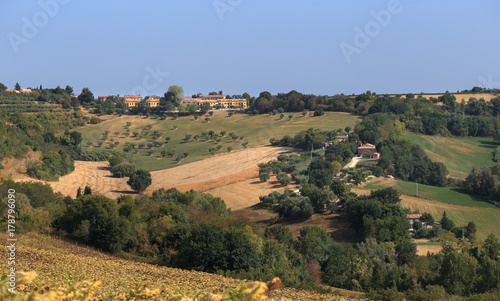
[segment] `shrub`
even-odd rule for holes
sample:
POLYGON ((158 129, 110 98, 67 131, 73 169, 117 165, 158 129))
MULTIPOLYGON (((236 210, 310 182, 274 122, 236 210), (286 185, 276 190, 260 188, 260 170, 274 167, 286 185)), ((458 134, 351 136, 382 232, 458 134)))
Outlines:
POLYGON ((130 177, 135 171, 135 165, 132 163, 127 162, 123 162, 111 168, 111 173, 116 177, 130 177))
POLYGON ((136 171, 130 175, 129 181, 127 181, 127 184, 132 187, 131 188, 139 193, 142 193, 151 183, 152 182, 150 173, 144 170, 138 170, 136 171))

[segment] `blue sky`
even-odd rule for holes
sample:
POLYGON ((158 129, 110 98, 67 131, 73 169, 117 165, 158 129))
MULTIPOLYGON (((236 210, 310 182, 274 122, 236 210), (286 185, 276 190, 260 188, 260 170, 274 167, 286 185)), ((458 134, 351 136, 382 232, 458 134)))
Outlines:
POLYGON ((11 89, 17 81, 24 87, 70 85, 79 93, 83 87, 89 87, 95 95, 139 93, 144 96, 154 94, 161 95, 173 84, 183 86, 186 95, 223 90, 227 94, 249 93, 254 96, 265 90, 275 94, 292 90, 320 95, 361 93, 368 90, 379 93, 427 92, 456 91, 483 85, 500 89, 500 1, 426 0, 342 1, 320 0, 301 1, 291 0, 180 0, 160 1, 104 0, 51 0, 29 1, 5 0, 0 2, 0 81, 11 89))

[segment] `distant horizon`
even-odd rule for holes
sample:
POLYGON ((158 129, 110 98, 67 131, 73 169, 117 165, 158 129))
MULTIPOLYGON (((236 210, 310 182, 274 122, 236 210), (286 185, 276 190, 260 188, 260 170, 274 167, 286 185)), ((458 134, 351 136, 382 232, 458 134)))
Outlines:
MULTIPOLYGON (((400 95, 413 94, 416 96, 421 95, 425 95, 442 94, 448 92, 452 94, 456 94, 463 93, 461 92, 467 90, 469 91, 463 94, 474 94, 489 93, 487 92, 472 93, 470 90, 474 87, 469 88, 456 91, 452 91, 448 90, 437 92, 420 92, 416 93, 412 92, 399 92, 401 93, 386 92, 378 93, 380 92, 365 90, 367 91, 357 94, 353 93, 349 94, 345 93, 325 94, 308 93, 304 93, 298 90, 291 90, 287 92, 281 92, 273 93, 269 91, 261 91, 256 94, 249 93, 245 91, 238 93, 227 93, 223 90, 214 90, 206 92, 184 93, 184 96, 191 96, 200 93, 203 95, 208 95, 209 93, 222 91, 225 96, 240 95, 244 93, 248 93, 252 97, 258 97, 260 93, 264 92, 268 92, 274 96, 280 94, 286 94, 292 91, 295 91, 302 94, 308 94, 318 96, 327 96, 344 95, 348 96, 357 95, 363 94, 370 91, 374 95, 400 95)), ((167 90, 161 93, 141 94, 117 93, 107 93, 97 94, 93 91, 91 87, 82 86, 90 89, 93 94, 96 100, 100 96, 115 96, 122 97, 125 95, 139 95, 142 97, 150 96, 154 95, 158 96, 163 97, 167 90)), ((35 86, 24 86, 20 83, 19 83, 22 89, 29 89, 38 90, 41 85, 35 86)), ((42 84, 42 89, 54 89, 58 86, 52 87, 44 87, 42 84)), ((72 95, 79 95, 81 91, 75 90, 72 95)), ((11 87, 7 86, 7 89, 14 89, 15 83, 11 87)), ((65 85, 58 85, 63 89, 67 86, 65 85)), ((488 88, 484 87, 484 89, 495 89, 493 88, 488 88)), ((73 85, 68 85, 70 86, 74 89, 73 85)))

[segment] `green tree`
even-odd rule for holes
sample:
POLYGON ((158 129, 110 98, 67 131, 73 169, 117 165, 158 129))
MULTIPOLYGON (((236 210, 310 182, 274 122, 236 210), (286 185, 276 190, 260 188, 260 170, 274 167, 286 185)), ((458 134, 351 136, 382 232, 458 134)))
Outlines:
POLYGON ((129 181, 127 181, 127 184, 132 187, 131 188, 139 193, 142 193, 151 183, 152 182, 150 173, 144 170, 138 170, 136 171, 130 175, 129 181))
POLYGON ((129 225, 118 213, 118 206, 115 200, 110 199, 100 195, 83 195, 66 208, 65 212, 56 222, 59 228, 67 232, 80 238, 98 248, 108 251, 115 252, 123 250, 130 236, 131 231, 129 225))
POLYGON ((283 186, 287 186, 291 181, 289 177, 286 173, 282 172, 277 175, 277 179, 280 183, 283 186))
POLYGON ((441 227, 446 230, 450 230, 454 228, 455 227, 455 223, 450 219, 448 217, 446 213, 446 211, 444 211, 442 217, 440 221, 441 227))
POLYGON ((86 87, 82 89, 82 91, 78 97, 79 102, 82 104, 88 104, 94 101, 94 97, 93 93, 89 90, 90 89, 86 87))
POLYGON ((180 100, 180 99, 184 94, 182 87, 175 85, 173 85, 169 87, 167 92, 164 95, 165 99, 167 102, 171 102, 175 104, 178 104, 180 100))
POLYGON ((259 173, 259 179, 263 182, 265 182, 270 179, 270 175, 269 172, 261 171, 259 173))
POLYGON ((200 107, 200 110, 202 114, 204 114, 208 112, 211 108, 210 103, 206 102, 203 102, 200 107))
POLYGON ((333 241, 326 231, 316 226, 308 227, 310 226, 304 226, 299 230, 300 235, 297 239, 295 246, 296 250, 306 258, 306 260, 314 259, 321 264, 325 262, 328 258, 328 249, 333 245, 333 241))
POLYGON ((468 295, 474 292, 477 280, 478 263, 476 259, 467 253, 460 253, 453 251, 444 255, 439 273, 439 277, 442 284, 447 290, 449 293, 457 295, 468 295))
POLYGON ((18 91, 22 90, 21 89, 21 87, 19 83, 17 82, 16 81, 15 88, 14 89, 18 91))
POLYGON ((71 86, 67 85, 65 88, 66 93, 71 96, 71 94, 72 96, 74 91, 73 88, 71 86))
POLYGON ((5 92, 3 91, 7 90, 7 87, 2 83, 0 83, 0 92, 5 92))
POLYGON ((228 265, 227 259, 229 251, 226 248, 226 239, 224 231, 218 226, 203 223, 194 227, 191 231, 190 235, 186 235, 185 239, 181 243, 179 255, 179 260, 183 268, 191 269, 208 272, 214 272, 218 270, 223 270, 227 269, 228 265))
POLYGON ((87 185, 86 185, 84 189, 84 195, 91 195, 92 193, 91 187, 87 185))
POLYGON ((108 161, 110 165, 110 167, 113 167, 122 163, 125 162, 125 158, 120 154, 114 154, 109 156, 108 161))

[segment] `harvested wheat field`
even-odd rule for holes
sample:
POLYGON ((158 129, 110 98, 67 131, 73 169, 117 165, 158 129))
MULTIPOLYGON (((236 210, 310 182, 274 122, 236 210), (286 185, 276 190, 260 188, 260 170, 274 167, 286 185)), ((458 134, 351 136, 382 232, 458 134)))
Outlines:
MULTIPOLYGON (((456 102, 460 103, 461 102, 468 102, 470 98, 474 98, 478 100, 482 98, 483 99, 488 102, 495 98, 499 97, 499 95, 491 94, 487 93, 467 94, 459 94, 451 93, 452 95, 456 97, 456 102)), ((422 97, 427 99, 434 98, 438 98, 444 94, 430 94, 418 95, 418 94, 414 96, 417 97, 422 97)), ((406 96, 402 94, 402 98, 406 98, 406 96)))
MULTIPOLYGON (((258 174, 256 167, 257 163, 265 162, 275 159, 278 155, 295 153, 295 149, 279 147, 263 146, 223 154, 199 161, 168 169, 151 172, 152 184, 144 193, 151 193, 155 190, 162 188, 178 188, 182 191, 193 189, 200 191, 205 191, 245 180, 254 177, 258 174)), ((114 199, 122 194, 130 194, 134 193, 126 183, 127 178, 114 178, 108 170, 108 162, 91 162, 75 161, 75 171, 70 174, 60 177, 59 181, 49 183, 55 191, 75 197, 78 187, 91 186, 93 193, 99 193, 114 199)))
POLYGON ((266 182, 260 181, 258 177, 258 171, 255 169, 255 176, 242 181, 206 191, 206 192, 224 200, 228 208, 234 211, 250 207, 260 202, 259 196, 267 195, 272 192, 275 191, 282 193, 285 189, 295 187, 292 185, 285 187, 282 186, 276 181, 274 176, 266 182))
POLYGON ((26 157, 22 159, 7 158, 1 161, 1 164, 5 167, 0 170, 0 174, 1 178, 9 178, 15 181, 39 181, 31 178, 26 175, 26 163, 31 160, 38 161, 41 157, 39 153, 32 151, 30 151, 26 157))
MULTIPOLYGON (((95 300, 102 300, 103 294, 109 296, 104 300, 117 300, 121 296, 137 289, 142 285, 148 285, 149 293, 157 289, 168 295, 192 295, 200 292, 209 293, 222 293, 229 290, 234 290, 238 285, 250 282, 207 273, 177 269, 126 260, 105 254, 88 247, 84 247, 49 236, 32 232, 19 235, 16 247, 16 267, 18 271, 35 271, 38 275, 36 280, 51 287, 68 284, 74 284, 85 280, 90 282, 101 281, 102 283, 97 289, 95 300)), ((335 288, 336 295, 330 294, 321 294, 313 292, 287 288, 281 288, 269 293, 269 297, 278 299, 285 298, 292 300, 348 300, 357 299, 364 294, 335 288)), ((5 271, 8 269, 6 259, 0 262, 0 268, 5 271)), ((8 237, 3 233, 0 238, 4 240, 8 237)))

